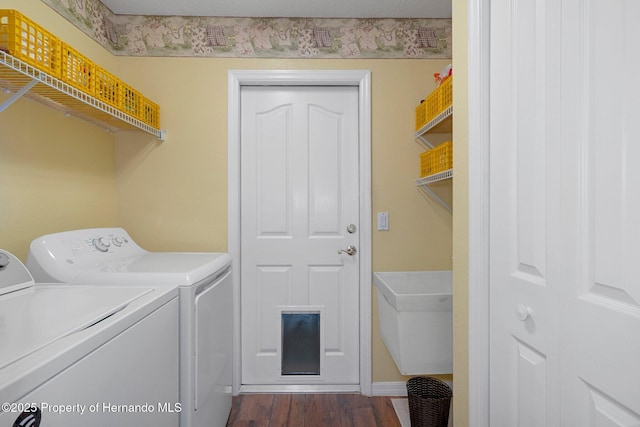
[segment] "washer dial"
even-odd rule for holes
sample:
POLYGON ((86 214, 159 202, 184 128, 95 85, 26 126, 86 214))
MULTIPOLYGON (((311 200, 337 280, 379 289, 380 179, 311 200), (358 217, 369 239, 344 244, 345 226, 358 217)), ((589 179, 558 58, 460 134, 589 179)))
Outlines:
POLYGON ((104 237, 100 237, 93 240, 93 245, 98 251, 105 252, 107 251, 111 244, 109 240, 104 237))

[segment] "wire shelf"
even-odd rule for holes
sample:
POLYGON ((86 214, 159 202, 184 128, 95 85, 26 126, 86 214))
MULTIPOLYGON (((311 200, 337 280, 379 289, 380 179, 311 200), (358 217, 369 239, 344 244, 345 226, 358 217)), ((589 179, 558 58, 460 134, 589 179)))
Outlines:
POLYGON ((449 106, 426 124, 415 133, 415 139, 421 141, 430 148, 433 148, 433 144, 426 138, 426 133, 452 133, 453 113, 453 106, 449 106))
POLYGON ((0 87, 4 88, 6 92, 14 92, 13 96, 0 105, 0 113, 7 108, 21 96, 38 102, 62 112, 72 115, 113 132, 124 130, 141 130, 155 136, 160 140, 164 141, 166 132, 155 128, 131 116, 32 66, 0 50, 0 87))

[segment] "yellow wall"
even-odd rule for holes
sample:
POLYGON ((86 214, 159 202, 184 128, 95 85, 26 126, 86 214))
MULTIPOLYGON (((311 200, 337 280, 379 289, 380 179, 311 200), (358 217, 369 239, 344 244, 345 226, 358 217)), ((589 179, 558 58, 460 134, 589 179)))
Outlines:
MULTIPOLYGON (((168 130, 168 141, 159 144, 153 137, 141 132, 125 132, 111 135, 98 128, 24 99, 0 115, 0 183, 2 234, 0 246, 25 258, 29 240, 40 234, 74 228, 117 225, 127 228, 139 243, 151 250, 224 251, 227 246, 227 71, 231 69, 367 69, 372 71, 372 132, 373 212, 388 211, 390 216, 390 231, 373 231, 373 271, 451 269, 453 219, 446 210, 415 188, 414 183, 419 171, 419 154, 426 149, 414 141, 414 106, 434 88, 432 75, 449 62, 445 60, 307 60, 113 57, 39 1, 0 0, 0 7, 18 9, 162 106, 162 129, 168 130)), ((375 291, 373 311, 373 381, 378 382, 407 380, 398 371, 379 336, 375 291)), ((437 191, 451 201, 451 184, 443 184, 437 191)), ((456 395, 467 380, 456 377, 456 395)), ((434 138, 435 142, 449 139, 444 135, 434 138)))
MULTIPOLYGON (((168 130, 168 140, 160 145, 151 137, 129 134, 117 135, 118 224, 127 228, 142 245, 154 250, 227 250, 227 71, 233 69, 369 69, 372 74, 372 186, 373 212, 389 211, 390 231, 381 232, 373 230, 373 271, 451 269, 452 241, 452 218, 448 212, 414 186, 419 173, 419 154, 426 149, 414 140, 414 107, 434 88, 433 77, 448 61, 420 60, 288 60, 180 58, 128 58, 120 58, 120 78, 129 82, 162 106, 162 127, 168 130)), ((376 300, 374 291, 373 324, 373 381, 406 381, 399 372, 379 336, 376 300)), ((451 199, 451 183, 440 190, 443 197, 451 199)), ((448 136, 435 136, 433 141, 444 141, 448 136)))
POLYGON ((468 78, 467 17, 467 0, 453 0, 453 64, 455 76, 454 107, 454 193, 453 247, 454 261, 453 265, 454 285, 454 301, 453 305, 454 319, 453 329, 454 333, 454 401, 453 408, 456 427, 465 427, 469 425, 468 412, 469 407, 468 390, 468 244, 469 237, 468 230, 469 217, 468 212, 468 91, 467 82, 468 78))
MULTIPOLYGON (((11 252, 25 262, 30 240, 43 234, 75 228, 116 225, 115 147, 114 136, 97 127, 72 117, 67 118, 60 112, 23 98, 19 100, 0 114, 0 247, 11 252)), ((105 67, 115 67, 115 58, 42 3, 38 1, 0 0, 0 8, 16 9, 48 29, 61 39, 71 41, 89 57, 105 67)), ((11 96, 0 92, 0 103, 11 96)))

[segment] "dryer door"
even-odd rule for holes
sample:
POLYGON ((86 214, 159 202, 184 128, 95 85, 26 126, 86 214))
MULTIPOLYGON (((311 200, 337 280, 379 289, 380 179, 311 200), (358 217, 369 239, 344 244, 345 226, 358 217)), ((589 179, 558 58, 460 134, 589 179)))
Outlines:
POLYGON ((219 404, 230 405, 231 399, 232 369, 232 352, 233 316, 232 312, 233 300, 233 291, 231 274, 229 270, 224 276, 195 297, 195 385, 195 411, 207 413, 214 406, 219 404))

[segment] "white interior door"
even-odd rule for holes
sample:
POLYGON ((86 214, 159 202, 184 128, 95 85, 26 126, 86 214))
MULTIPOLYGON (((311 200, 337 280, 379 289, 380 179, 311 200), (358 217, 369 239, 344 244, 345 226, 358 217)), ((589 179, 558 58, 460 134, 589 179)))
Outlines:
POLYGON ((311 87, 307 86, 242 86, 241 93, 241 305, 242 384, 359 384, 359 254, 337 253, 349 246, 359 247, 358 88, 354 86, 311 87), (320 317, 319 371, 313 373, 293 374, 283 369, 282 313, 317 313, 320 317))
POLYGON ((640 90, 640 56, 636 45, 640 37, 640 2, 632 0, 538 0, 527 2, 496 0, 491 2, 490 281, 490 426, 640 426, 640 295, 640 277, 633 268, 640 256, 640 145, 636 142, 640 124, 635 116, 640 90))

